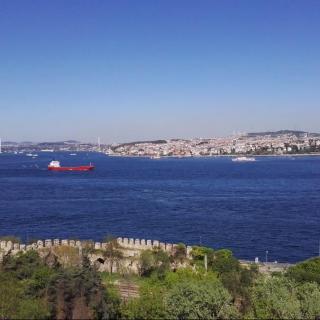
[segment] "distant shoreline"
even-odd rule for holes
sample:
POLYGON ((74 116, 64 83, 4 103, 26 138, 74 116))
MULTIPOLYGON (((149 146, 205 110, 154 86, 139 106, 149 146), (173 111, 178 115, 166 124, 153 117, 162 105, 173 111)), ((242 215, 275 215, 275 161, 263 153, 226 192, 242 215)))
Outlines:
MULTIPOLYGON (((164 158, 176 158, 180 159, 185 158, 207 158, 228 157, 239 157, 243 156, 250 157, 295 157, 316 156, 320 156, 320 153, 312 153, 308 154, 272 154, 248 155, 240 154, 234 155, 236 154, 220 155, 207 155, 201 156, 203 155, 195 156, 179 156, 175 155, 171 156, 161 156, 157 159, 152 159, 154 160, 158 160, 164 158)), ((109 154, 105 154, 110 157, 132 158, 150 158, 153 156, 145 155, 140 155, 142 156, 134 155, 127 155, 109 154)))

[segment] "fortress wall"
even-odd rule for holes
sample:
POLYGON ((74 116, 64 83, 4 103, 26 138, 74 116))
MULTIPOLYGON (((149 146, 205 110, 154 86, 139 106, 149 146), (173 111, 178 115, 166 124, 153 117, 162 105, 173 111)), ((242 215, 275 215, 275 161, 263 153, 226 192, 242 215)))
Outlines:
MULTIPOLYGON (((57 239, 51 239, 39 240, 36 242, 28 245, 24 244, 13 243, 12 241, 0 241, 0 250, 7 251, 13 250, 16 252, 22 251, 35 250, 45 248, 50 248, 60 246, 68 246, 82 248, 86 247, 90 247, 99 250, 103 250, 107 247, 107 243, 98 242, 61 239, 63 240, 57 239)), ((177 245, 169 243, 161 242, 157 240, 135 239, 134 238, 118 237, 116 240, 119 245, 127 252, 132 251, 133 255, 139 254, 139 251, 144 250, 158 248, 163 250, 170 254, 174 252, 177 245)), ((187 256, 189 256, 192 249, 192 246, 187 246, 187 256)))
POLYGON ((161 242, 157 240, 153 240, 137 239, 129 238, 131 239, 119 237, 117 240, 118 244, 122 247, 126 249, 139 250, 144 250, 156 248, 159 248, 169 253, 173 252, 175 245, 168 243, 161 242))

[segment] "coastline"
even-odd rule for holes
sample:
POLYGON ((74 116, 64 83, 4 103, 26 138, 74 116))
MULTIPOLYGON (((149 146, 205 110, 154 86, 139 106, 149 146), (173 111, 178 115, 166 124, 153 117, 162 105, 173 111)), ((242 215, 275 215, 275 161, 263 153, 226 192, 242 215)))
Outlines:
MULTIPOLYGON (((210 158, 237 157, 243 156, 254 157, 295 157, 320 156, 320 153, 305 153, 303 154, 261 154, 257 155, 253 154, 238 154, 216 155, 210 155, 182 156, 184 155, 179 156, 175 155, 171 156, 162 156, 161 155, 159 159, 153 159, 151 160, 156 160, 170 158, 180 159, 185 158, 210 158)), ((107 156, 111 157, 132 158, 150 158, 153 156, 147 155, 129 155, 109 154, 104 154, 107 156)))

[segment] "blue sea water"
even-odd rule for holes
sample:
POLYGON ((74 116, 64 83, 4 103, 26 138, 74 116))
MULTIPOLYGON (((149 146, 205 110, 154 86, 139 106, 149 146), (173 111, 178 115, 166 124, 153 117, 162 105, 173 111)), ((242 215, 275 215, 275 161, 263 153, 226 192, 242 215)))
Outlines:
POLYGON ((251 259, 258 257, 263 260, 267 249, 271 260, 295 262, 318 254, 320 234, 320 157, 259 157, 255 163, 235 163, 229 158, 212 158, 160 159, 108 157, 98 153, 78 153, 76 157, 65 153, 40 153, 38 158, 33 159, 24 155, 0 154, 0 234, 20 236, 23 240, 38 238, 74 238, 100 240, 106 235, 110 235, 159 240, 165 242, 207 245, 214 248, 231 248, 238 258, 251 259), (51 172, 46 169, 47 165, 53 158, 61 161, 63 165, 78 165, 93 162, 97 168, 92 172, 51 172))

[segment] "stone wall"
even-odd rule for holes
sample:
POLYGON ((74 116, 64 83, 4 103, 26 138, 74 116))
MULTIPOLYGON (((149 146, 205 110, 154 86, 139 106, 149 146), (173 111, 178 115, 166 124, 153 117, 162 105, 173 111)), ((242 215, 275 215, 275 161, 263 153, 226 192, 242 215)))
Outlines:
MULTIPOLYGON (((0 260, 4 255, 9 253, 14 255, 21 251, 38 250, 44 248, 50 248, 60 246, 65 246, 78 247, 80 250, 86 247, 98 250, 104 250, 108 244, 104 242, 99 242, 72 240, 62 239, 64 240, 56 239, 48 239, 44 240, 38 240, 38 241, 28 245, 24 244, 14 243, 11 241, 0 241, 0 260)), ((157 240, 151 240, 128 238, 124 238, 120 237, 116 239, 119 246, 123 249, 126 256, 136 256, 143 250, 158 248, 164 250, 169 254, 173 254, 175 249, 177 245, 175 244, 161 242, 157 240)), ((187 255, 189 256, 193 247, 187 246, 187 255)))

